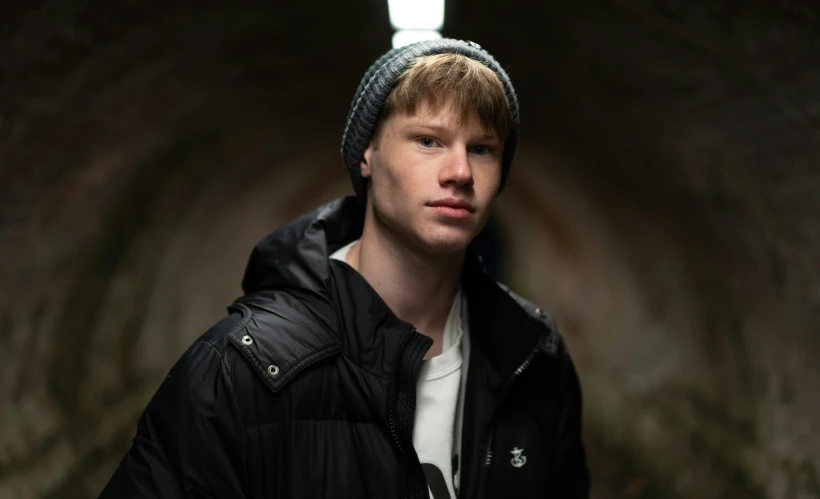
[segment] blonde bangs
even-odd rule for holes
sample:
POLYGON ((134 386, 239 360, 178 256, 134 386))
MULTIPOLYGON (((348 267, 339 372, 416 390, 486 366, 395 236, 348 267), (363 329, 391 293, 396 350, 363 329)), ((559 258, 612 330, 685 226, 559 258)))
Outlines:
POLYGON ((452 99, 453 111, 459 113, 459 122, 471 123, 475 119, 484 134, 494 132, 502 142, 508 137, 511 131, 513 121, 509 105, 501 82, 496 74, 482 63, 459 54, 446 53, 421 57, 415 60, 406 71, 397 78, 395 87, 384 104, 381 121, 395 112, 415 113, 422 102, 427 100, 433 109, 439 109, 448 99, 452 99))

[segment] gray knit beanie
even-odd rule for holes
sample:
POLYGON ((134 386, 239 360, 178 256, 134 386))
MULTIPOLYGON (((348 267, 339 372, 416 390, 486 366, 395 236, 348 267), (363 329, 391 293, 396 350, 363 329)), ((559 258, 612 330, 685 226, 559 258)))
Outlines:
POLYGON ((460 54, 480 62, 495 72, 500 79, 509 103, 513 122, 511 131, 505 142, 502 163, 501 189, 505 184, 516 148, 519 119, 518 101, 513 87, 506 73, 493 57, 476 43, 450 39, 436 39, 416 43, 391 50, 378 59, 367 71, 361 81, 355 94, 348 116, 342 142, 342 156, 350 174, 356 196, 364 206, 366 198, 365 184, 360 172, 360 163, 372 137, 383 106, 394 86, 396 80, 410 65, 417 57, 446 53, 460 54))

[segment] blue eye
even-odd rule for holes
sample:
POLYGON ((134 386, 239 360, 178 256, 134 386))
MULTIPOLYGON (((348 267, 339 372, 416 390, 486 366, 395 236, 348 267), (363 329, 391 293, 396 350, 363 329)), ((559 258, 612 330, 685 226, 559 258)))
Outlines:
POLYGON ((474 153, 481 156, 490 154, 493 150, 489 147, 484 145, 477 145, 479 146, 474 146, 471 148, 473 153, 474 153))
POLYGON ((424 138, 419 139, 420 146, 421 145, 426 148, 431 148, 435 145, 435 141, 431 138, 426 137, 424 138))

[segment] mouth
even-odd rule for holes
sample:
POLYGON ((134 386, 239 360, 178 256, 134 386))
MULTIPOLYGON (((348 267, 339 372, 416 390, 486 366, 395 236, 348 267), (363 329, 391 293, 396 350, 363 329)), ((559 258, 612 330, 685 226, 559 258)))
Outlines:
POLYGON ((453 198, 448 198, 429 203, 427 204, 434 210, 439 218, 453 220, 465 220, 471 217, 476 210, 475 207, 466 201, 453 198))
POLYGON ((470 213, 474 213, 476 211, 474 206, 468 202, 464 200, 452 198, 445 198, 447 199, 442 199, 429 203, 428 202, 428 206, 435 208, 446 208, 454 210, 461 210, 466 211, 470 213))

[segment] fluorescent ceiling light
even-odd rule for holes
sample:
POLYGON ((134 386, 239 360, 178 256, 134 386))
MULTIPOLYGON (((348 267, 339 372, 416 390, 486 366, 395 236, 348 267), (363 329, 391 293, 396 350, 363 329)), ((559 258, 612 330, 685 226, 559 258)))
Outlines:
POLYGON ((388 0, 388 4, 390 21, 394 29, 399 30, 427 30, 438 31, 443 27, 444 17, 444 0, 388 0))
POLYGON ((433 39, 438 39, 442 38, 441 34, 437 31, 427 30, 399 30, 394 33, 392 40, 393 48, 401 47, 415 42, 433 39))

